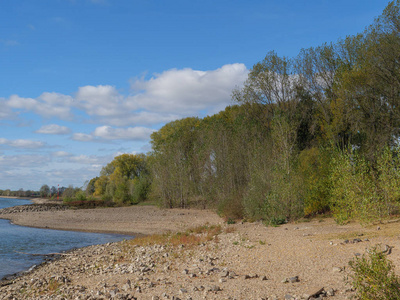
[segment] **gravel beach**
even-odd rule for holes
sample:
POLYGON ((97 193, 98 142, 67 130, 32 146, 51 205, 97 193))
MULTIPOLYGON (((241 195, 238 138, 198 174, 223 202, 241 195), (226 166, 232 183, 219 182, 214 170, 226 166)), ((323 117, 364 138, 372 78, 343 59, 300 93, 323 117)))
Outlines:
POLYGON ((10 219, 15 224, 45 228, 146 235, 142 238, 103 245, 97 245, 75 250, 48 261, 19 277, 2 281, 0 289, 0 299, 320 299, 324 297, 335 299, 351 299, 354 293, 344 279, 348 274, 348 262, 357 255, 365 253, 368 248, 378 244, 391 246, 388 257, 395 265, 399 274, 400 258, 399 221, 362 227, 358 224, 338 225, 331 219, 315 220, 276 227, 267 227, 260 223, 240 223, 228 225, 212 211, 175 209, 165 210, 150 206, 133 206, 131 207, 89 209, 81 210, 17 211, 0 214, 0 218, 10 219), (212 234, 195 230, 189 234, 170 235, 181 238, 178 244, 147 235, 188 230, 208 223, 207 228, 219 228, 212 234))

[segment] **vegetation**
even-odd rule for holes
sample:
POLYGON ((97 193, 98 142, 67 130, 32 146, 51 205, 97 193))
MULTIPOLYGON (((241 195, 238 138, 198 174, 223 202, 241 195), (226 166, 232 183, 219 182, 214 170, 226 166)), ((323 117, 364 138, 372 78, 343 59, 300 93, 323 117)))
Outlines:
POLYGON ((372 299, 377 300, 396 299, 400 299, 400 278, 393 272, 393 265, 378 248, 372 248, 368 255, 364 255, 360 258, 356 258, 349 263, 352 271, 351 280, 350 282, 356 290, 357 298, 363 300, 367 300, 372 299))
MULTIPOLYGON (((214 115, 203 118, 191 117, 170 122, 151 135, 152 150, 147 154, 125 154, 118 156, 102 169, 98 177, 91 179, 83 189, 66 188, 63 192, 64 200, 69 203, 95 203, 105 205, 127 205, 141 203, 147 199, 165 207, 194 207, 215 209, 228 220, 243 218, 263 221, 267 224, 276 225, 301 218, 330 212, 340 224, 355 219, 365 222, 380 220, 398 213, 400 200, 400 163, 399 159, 400 113, 400 0, 390 2, 381 15, 362 33, 331 43, 303 50, 294 58, 281 57, 275 52, 268 53, 264 59, 253 66, 243 87, 234 91, 232 95, 235 104, 214 115)), ((39 193, 44 195, 55 194, 44 185, 39 193)))
POLYGON ((184 232, 170 233, 159 235, 158 234, 141 237, 136 238, 128 241, 129 244, 134 245, 146 246, 150 245, 159 244, 171 246, 175 247, 178 246, 182 246, 186 248, 190 248, 201 244, 211 240, 218 241, 217 236, 222 233, 222 229, 220 225, 205 225, 192 228, 184 232))

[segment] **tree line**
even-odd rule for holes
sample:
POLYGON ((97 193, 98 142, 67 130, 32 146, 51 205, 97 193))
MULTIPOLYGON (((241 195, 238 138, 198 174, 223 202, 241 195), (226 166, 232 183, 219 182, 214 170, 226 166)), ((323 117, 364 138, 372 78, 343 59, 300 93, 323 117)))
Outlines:
POLYGON ((243 87, 232 92, 233 104, 217 114, 203 118, 190 117, 168 123, 150 136, 152 149, 148 154, 126 154, 118 156, 101 171, 98 177, 91 179, 85 188, 85 194, 115 204, 134 204, 149 199, 165 207, 191 207, 212 208, 228 218, 245 218, 275 224, 324 213, 332 213, 339 223, 355 218, 364 221, 382 219, 399 212, 400 194, 400 158, 399 154, 400 116, 400 0, 390 2, 381 15, 361 33, 330 43, 302 50, 294 58, 282 57, 274 52, 268 53, 264 59, 253 66, 243 87))

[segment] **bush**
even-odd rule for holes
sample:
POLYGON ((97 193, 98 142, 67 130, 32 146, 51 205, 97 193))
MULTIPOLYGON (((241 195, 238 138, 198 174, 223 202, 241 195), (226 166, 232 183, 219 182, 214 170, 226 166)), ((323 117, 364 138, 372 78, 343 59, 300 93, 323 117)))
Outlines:
POLYGON ((63 197, 63 204, 69 205, 73 200, 71 197, 63 197))
POLYGON ((349 262, 350 267, 353 273, 350 277, 352 280, 352 284, 356 291, 358 297, 362 300, 368 300, 372 299, 377 300, 393 300, 400 299, 400 278, 393 272, 393 265, 386 257, 379 247, 375 247, 369 251, 368 255, 364 255, 360 258, 356 258, 349 262))
POLYGON ((81 191, 80 191, 76 193, 75 197, 77 201, 81 202, 85 202, 87 199, 85 192, 81 191))
POLYGON ((399 149, 393 149, 385 148, 382 152, 375 155, 376 162, 367 161, 365 158, 355 151, 337 151, 333 153, 331 161, 330 187, 331 207, 334 217, 338 223, 344 223, 353 218, 365 223, 384 219, 397 212, 399 208, 400 188, 400 163, 398 153, 399 149))
POLYGON ((222 216, 227 220, 232 219, 242 219, 243 217, 243 213, 244 211, 240 196, 236 195, 236 196, 227 197, 220 201, 217 209, 218 213, 222 216))

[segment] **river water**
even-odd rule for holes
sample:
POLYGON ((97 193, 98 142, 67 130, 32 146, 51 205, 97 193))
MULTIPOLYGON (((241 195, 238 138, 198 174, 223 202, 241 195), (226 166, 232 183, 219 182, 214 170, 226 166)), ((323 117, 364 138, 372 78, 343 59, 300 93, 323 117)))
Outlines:
MULTIPOLYGON (((44 256, 34 256, 22 253, 39 254, 58 253, 64 251, 96 244, 120 241, 124 239, 132 238, 132 236, 127 236, 111 234, 86 233, 82 232, 63 231, 46 229, 40 229, 13 225, 7 220, 0 219, 0 279, 8 275, 14 274, 28 269, 34 265, 40 264, 44 260, 44 256)), ((0 208, 22 205, 31 203, 30 201, 17 199, 0 198, 0 208)))

